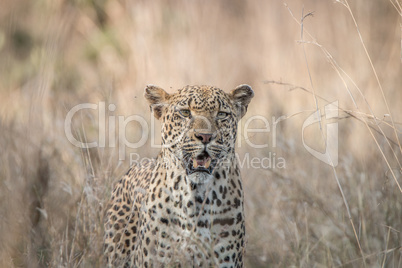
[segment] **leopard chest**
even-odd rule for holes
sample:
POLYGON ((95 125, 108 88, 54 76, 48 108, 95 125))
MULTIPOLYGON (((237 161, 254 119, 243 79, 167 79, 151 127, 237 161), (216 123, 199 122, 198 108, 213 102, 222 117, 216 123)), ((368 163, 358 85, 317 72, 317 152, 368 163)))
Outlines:
POLYGON ((211 256, 231 251, 235 251, 242 247, 242 242, 244 230, 243 199, 242 192, 237 190, 241 185, 240 177, 224 178, 218 172, 213 180, 204 184, 192 184, 184 174, 173 175, 168 173, 163 177, 167 180, 151 185, 146 203, 146 210, 143 230, 151 234, 148 251, 157 256, 165 258, 169 255, 173 256, 175 252, 186 252, 190 257, 202 253, 199 257, 201 261, 211 256))

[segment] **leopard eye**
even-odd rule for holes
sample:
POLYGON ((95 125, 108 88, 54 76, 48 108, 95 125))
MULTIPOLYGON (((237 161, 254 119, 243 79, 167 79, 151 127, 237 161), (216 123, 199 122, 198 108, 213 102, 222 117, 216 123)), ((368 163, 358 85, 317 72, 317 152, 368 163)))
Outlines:
POLYGON ((220 111, 222 112, 218 112, 217 117, 218 119, 222 119, 226 118, 229 114, 230 113, 224 112, 220 111))
POLYGON ((184 117, 190 117, 191 113, 190 110, 186 109, 182 109, 184 110, 180 110, 179 113, 184 117))

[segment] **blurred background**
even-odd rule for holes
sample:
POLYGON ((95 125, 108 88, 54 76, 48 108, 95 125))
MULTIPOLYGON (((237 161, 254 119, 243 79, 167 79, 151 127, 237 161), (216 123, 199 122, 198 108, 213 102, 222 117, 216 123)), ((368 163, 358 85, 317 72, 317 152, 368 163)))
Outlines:
POLYGON ((146 143, 138 148, 123 148, 124 162, 119 155, 118 119, 137 114, 149 123, 152 118, 142 92, 147 84, 155 84, 170 92, 189 84, 204 84, 216 86, 228 92, 240 84, 249 84, 256 91, 247 114, 240 124, 237 149, 242 165, 247 223, 247 248, 246 267, 402 267, 402 210, 401 141, 402 137, 401 4, 400 0, 350 1, 317 0, 257 1, 224 0, 220 1, 149 1, 67 0, 45 1, 2 0, 0 12, 0 267, 102 267, 103 215, 114 182, 129 168, 130 160, 156 156, 158 149, 151 142, 151 134, 159 135, 159 129, 146 131, 138 121, 132 121, 123 129, 127 142, 136 143, 145 135, 146 143), (338 123, 338 165, 334 168, 311 155, 303 144, 321 153, 325 152, 326 124, 338 123), (65 134, 65 119, 72 107, 84 103, 96 104, 96 109, 85 109, 73 115, 72 132, 75 139, 84 142, 98 141, 103 134, 107 145, 87 149, 74 146, 65 134), (324 106, 334 101, 338 101, 338 117, 326 121, 324 106), (303 129, 303 122, 318 109, 323 120, 303 129), (104 120, 98 115, 103 102, 106 108, 104 120), (267 128, 271 131, 258 132, 246 130, 267 128))

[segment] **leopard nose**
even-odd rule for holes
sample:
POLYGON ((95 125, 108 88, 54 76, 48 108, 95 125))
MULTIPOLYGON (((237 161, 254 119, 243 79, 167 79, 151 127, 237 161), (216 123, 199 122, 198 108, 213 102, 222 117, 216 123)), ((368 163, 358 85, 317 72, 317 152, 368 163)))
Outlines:
POLYGON ((212 136, 214 135, 210 134, 200 133, 196 133, 194 134, 197 139, 201 140, 203 144, 207 144, 212 140, 212 136))

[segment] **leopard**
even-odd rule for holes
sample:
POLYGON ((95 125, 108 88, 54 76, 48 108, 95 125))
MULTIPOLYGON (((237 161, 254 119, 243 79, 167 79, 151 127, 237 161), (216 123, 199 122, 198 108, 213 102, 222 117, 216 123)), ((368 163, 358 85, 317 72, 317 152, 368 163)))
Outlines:
POLYGON ((228 93, 219 88, 211 86, 187 86, 170 93, 155 85, 146 86, 144 95, 149 104, 151 114, 161 122, 161 150, 155 159, 132 164, 126 174, 115 183, 105 217, 104 232, 104 254, 107 267, 219 267, 238 268, 244 266, 246 239, 244 204, 244 194, 239 163, 235 150, 239 121, 245 114, 254 93, 250 85, 242 84, 228 93))

